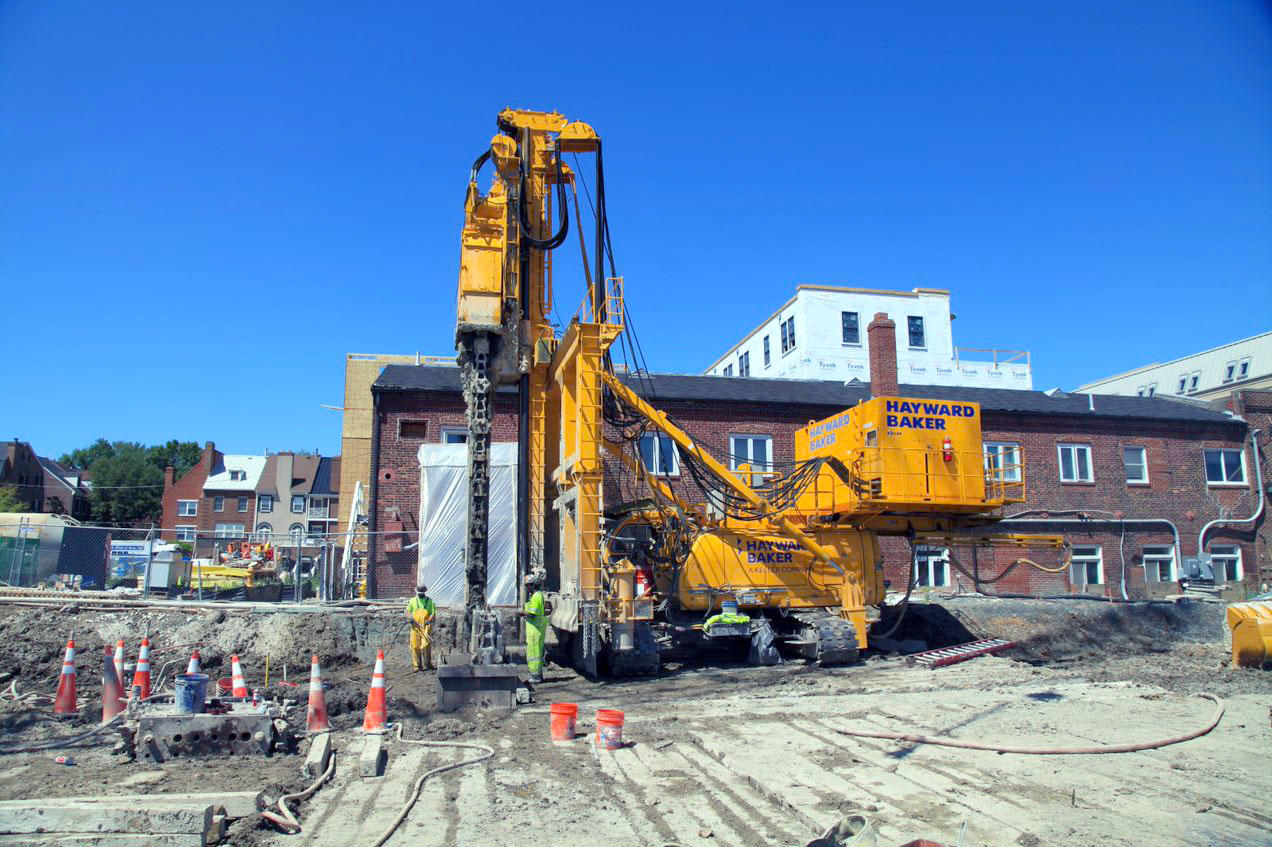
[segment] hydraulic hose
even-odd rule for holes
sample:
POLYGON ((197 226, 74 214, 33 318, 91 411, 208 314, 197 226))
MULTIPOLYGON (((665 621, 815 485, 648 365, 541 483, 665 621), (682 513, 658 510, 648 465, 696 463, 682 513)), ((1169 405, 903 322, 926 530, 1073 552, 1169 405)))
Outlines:
POLYGON ((1210 693, 1202 692, 1194 695, 1214 701, 1216 708, 1209 722, 1199 729, 1190 732, 1151 741, 1127 744, 1063 748, 1046 748, 988 744, 943 737, 881 731, 850 729, 835 729, 837 733, 850 736, 902 741, 918 744, 924 744, 987 751, 1005 754, 1042 755, 1104 754, 1134 752, 1168 746, 1197 738, 1208 733, 1217 726, 1225 711, 1224 701, 1210 693))
POLYGON ((303 801, 313 794, 334 772, 336 765, 336 756, 334 751, 330 754, 328 767, 311 785, 302 791, 282 796, 278 801, 279 815, 269 811, 261 811, 261 817, 275 824, 290 834, 300 833, 303 827, 287 804, 292 801, 303 801))

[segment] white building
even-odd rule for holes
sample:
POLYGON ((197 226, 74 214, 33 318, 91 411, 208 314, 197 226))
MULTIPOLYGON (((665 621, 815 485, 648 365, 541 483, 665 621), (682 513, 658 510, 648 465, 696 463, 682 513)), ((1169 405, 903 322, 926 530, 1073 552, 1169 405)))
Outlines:
POLYGON ((1264 389, 1272 387, 1272 331, 1162 363, 1153 363, 1120 374, 1086 383, 1076 391, 1118 395, 1152 396, 1159 394, 1186 396, 1204 400, 1226 396, 1231 390, 1264 389))
POLYGON ((885 312, 896 324, 898 379, 902 384, 917 384, 1032 389, 1032 376, 1028 352, 954 347, 952 335, 949 291, 919 287, 907 292, 815 285, 798 285, 794 296, 705 370, 707 375, 803 379, 832 379, 869 381, 867 328, 876 313, 885 312))

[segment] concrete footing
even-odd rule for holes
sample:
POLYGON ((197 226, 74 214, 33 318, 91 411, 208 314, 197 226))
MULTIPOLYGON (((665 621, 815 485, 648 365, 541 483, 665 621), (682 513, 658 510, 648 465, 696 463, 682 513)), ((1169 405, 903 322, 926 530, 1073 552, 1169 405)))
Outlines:
POLYGON ((359 762, 360 776, 364 778, 378 777, 383 776, 387 761, 387 751, 384 747, 384 735, 378 734, 367 734, 359 762))
POLYGON ((32 834, 41 833, 40 843, 111 845, 121 844, 194 845, 216 844, 224 835, 227 820, 252 814, 263 806, 263 795, 258 792, 226 792, 48 798, 40 801, 0 801, 0 844, 32 843, 32 834))
POLYGON ((312 735, 310 748, 303 766, 303 773, 307 776, 315 778, 324 773, 329 765, 333 749, 331 733, 326 731, 312 735))

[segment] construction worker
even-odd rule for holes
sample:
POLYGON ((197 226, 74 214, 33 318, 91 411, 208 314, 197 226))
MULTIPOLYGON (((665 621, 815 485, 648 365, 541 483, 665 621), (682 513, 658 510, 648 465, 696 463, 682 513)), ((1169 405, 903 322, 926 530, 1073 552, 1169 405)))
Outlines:
POLYGON ((525 578, 528 596, 527 602, 519 614, 526 618, 526 651, 530 683, 541 683, 545 652, 545 640, 547 624, 547 607, 541 587, 541 579, 533 574, 525 578))
POLYGON ((406 611, 410 624, 410 651, 413 670, 417 671, 434 669, 431 654, 431 627, 436 614, 435 602, 427 596, 427 585, 421 582, 417 586, 415 596, 411 598, 406 607, 406 611))

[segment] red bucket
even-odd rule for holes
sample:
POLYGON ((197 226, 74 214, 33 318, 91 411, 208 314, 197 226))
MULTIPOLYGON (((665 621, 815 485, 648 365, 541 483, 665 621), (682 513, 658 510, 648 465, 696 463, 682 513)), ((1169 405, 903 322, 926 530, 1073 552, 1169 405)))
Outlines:
POLYGON ((233 686, 233 682, 231 677, 226 677, 217 679, 217 688, 219 693, 226 694, 231 693, 233 686))
POLYGON ((576 703, 552 703, 550 707, 550 732, 552 741, 570 741, 575 738, 578 707, 576 703))
POLYGON ((624 721, 624 712, 618 710, 598 709, 596 713, 596 746, 603 749, 614 750, 622 748, 623 744, 622 732, 624 721))

